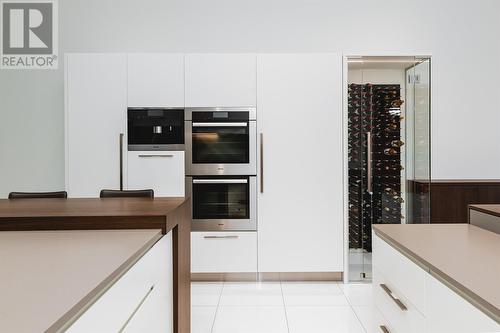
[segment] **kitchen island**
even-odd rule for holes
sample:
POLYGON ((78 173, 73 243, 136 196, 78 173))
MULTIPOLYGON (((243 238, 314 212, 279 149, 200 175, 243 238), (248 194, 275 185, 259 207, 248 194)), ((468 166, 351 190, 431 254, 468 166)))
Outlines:
MULTIPOLYGON (((173 293, 172 297, 173 325, 174 332, 190 332, 190 236, 189 199, 181 198, 117 198, 93 199, 38 199, 0 200, 0 231, 19 231, 78 230, 100 230, 105 233, 116 232, 126 232, 122 229, 133 229, 127 232, 152 229, 153 234, 167 235, 171 233, 172 251, 173 293)), ((136 247, 136 251, 123 249, 121 256, 127 257, 125 261, 139 259, 133 255, 127 256, 128 250, 137 253, 141 249, 136 247)), ((45 300, 45 307, 57 306, 57 298, 45 300)), ((114 264, 117 268, 107 276, 121 274, 117 260, 114 264)), ((73 262, 76 275, 78 269, 92 270, 92 267, 78 267, 78 263, 73 262)), ((109 238, 119 243, 118 238, 111 233, 109 238)), ((16 253, 1 252, 2 256, 12 256, 16 253)), ((25 313, 25 320, 31 320, 29 313, 25 313)), ((35 277, 21 276, 18 279, 28 279, 35 277)), ((88 294, 97 292, 91 288, 88 294)), ((145 241, 143 245, 147 247, 149 241, 145 241)), ((100 262, 96 254, 96 263, 100 262)), ((29 243, 25 247, 29 249, 29 243)), ((150 240, 156 237, 152 236, 150 240)))
POLYGON ((408 224, 406 225, 374 225, 373 276, 373 285, 376 305, 387 321, 386 328, 390 331, 405 328, 407 332, 500 332, 500 261, 498 257, 500 250, 500 235, 473 225, 465 224, 408 224))

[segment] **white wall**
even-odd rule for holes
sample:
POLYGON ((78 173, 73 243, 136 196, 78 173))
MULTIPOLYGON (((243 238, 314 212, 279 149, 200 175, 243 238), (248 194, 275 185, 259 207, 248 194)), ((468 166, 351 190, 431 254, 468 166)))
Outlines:
MULTIPOLYGON (((500 1, 432 0, 412 1, 390 0, 377 1, 303 0, 215 0, 211 1, 193 0, 60 0, 60 52, 157 52, 304 52, 341 51, 347 53, 432 53, 434 82, 433 89, 433 178, 500 178, 500 101, 497 78, 500 73, 500 1)), ((59 71, 0 71, 0 197, 13 190, 62 188, 64 184, 63 164, 63 72, 59 71)))

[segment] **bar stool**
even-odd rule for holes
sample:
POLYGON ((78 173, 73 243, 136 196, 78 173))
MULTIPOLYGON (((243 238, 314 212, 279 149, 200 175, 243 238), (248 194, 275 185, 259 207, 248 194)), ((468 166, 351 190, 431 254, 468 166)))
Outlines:
POLYGON ((11 199, 23 199, 54 198, 67 198, 67 192, 65 191, 56 191, 54 192, 10 192, 8 198, 11 199))
POLYGON ((104 189, 100 191, 100 198, 116 198, 125 197, 146 198, 154 198, 154 193, 153 189, 135 190, 116 190, 104 189))

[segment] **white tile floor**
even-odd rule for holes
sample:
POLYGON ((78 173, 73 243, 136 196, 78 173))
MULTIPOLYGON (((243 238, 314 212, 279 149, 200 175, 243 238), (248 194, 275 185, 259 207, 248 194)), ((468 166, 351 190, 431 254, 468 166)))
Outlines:
POLYGON ((338 333, 371 333, 372 301, 371 284, 361 283, 354 283, 348 284, 329 282, 281 282, 242 283, 228 282, 224 283, 214 282, 193 282, 192 287, 192 333, 282 333, 319 333, 323 332, 338 333))

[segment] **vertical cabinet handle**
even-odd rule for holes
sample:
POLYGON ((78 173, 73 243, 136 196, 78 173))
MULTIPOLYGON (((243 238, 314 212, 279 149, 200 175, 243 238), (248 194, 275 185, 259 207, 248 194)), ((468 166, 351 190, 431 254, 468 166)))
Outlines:
POLYGON ((264 193, 264 152, 263 133, 260 133, 260 193, 264 193))
POLYGON ((373 193, 373 176, 372 171, 373 173, 372 166, 372 137, 371 132, 366 132, 367 138, 367 188, 367 192, 371 194, 373 193))
POLYGON ((389 329, 385 326, 383 324, 382 326, 381 324, 380 329, 383 333, 390 333, 389 329))
POLYGON ((387 294, 396 304, 400 309, 402 311, 407 311, 407 308, 401 301, 394 293, 391 289, 384 284, 380 284, 380 286, 387 294))
POLYGON ((119 137, 119 172, 120 190, 123 190, 123 140, 124 134, 120 132, 119 137))

